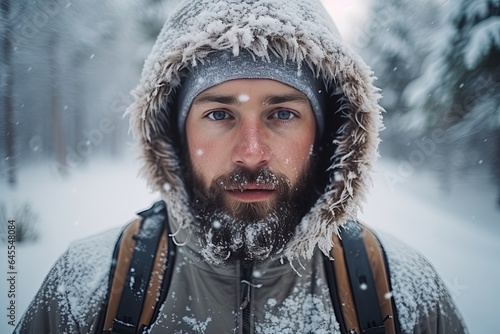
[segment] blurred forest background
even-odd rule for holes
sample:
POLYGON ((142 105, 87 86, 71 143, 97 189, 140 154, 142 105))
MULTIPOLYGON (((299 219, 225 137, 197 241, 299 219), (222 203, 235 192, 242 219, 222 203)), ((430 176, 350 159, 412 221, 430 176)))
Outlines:
MULTIPOLYGON (((99 155, 120 157, 132 140, 128 132, 128 120, 121 118, 131 100, 129 92, 137 84, 142 65, 163 23, 179 0, 91 0, 81 1, 59 0, 1 0, 0 32, 1 36, 0 63, 0 188, 17 186, 19 169, 37 162, 50 164, 52 172, 63 177, 75 172, 89 160, 99 155)), ((372 0, 366 19, 362 26, 353 27, 356 37, 348 41, 372 67, 384 96, 381 102, 386 111, 381 153, 384 158, 392 157, 398 161, 398 171, 388 176, 390 182, 401 182, 416 170, 429 169, 435 172, 444 191, 449 190, 469 176, 479 183, 495 183, 499 196, 496 205, 500 205, 500 0, 372 0)))
POLYGON ((384 142, 381 147, 382 156, 390 156, 400 161, 398 173, 394 177, 393 182, 397 182, 415 169, 427 168, 436 172, 444 191, 448 191, 458 184, 474 180, 471 186, 478 183, 494 183, 498 190, 497 205, 500 206, 500 0, 461 0, 457 1, 435 0, 374 0, 369 21, 354 43, 375 72, 384 97, 380 102, 387 112, 385 119, 386 130, 382 135, 384 142))
MULTIPOLYGON (((500 289, 498 289, 500 228, 500 0, 322 0, 338 24, 345 39, 369 63, 378 79, 376 84, 382 89, 385 129, 382 133, 381 158, 374 174, 374 188, 364 212, 369 223, 398 237, 427 256, 442 275, 463 313, 472 333, 493 333, 498 331, 500 289)), ((0 0, 0 249, 7 239, 7 219, 15 219, 17 247, 18 293, 16 303, 19 316, 24 312, 53 263, 72 241, 124 223, 130 219, 134 211, 145 207, 158 198, 147 191, 145 182, 137 178, 128 119, 122 116, 132 100, 130 92, 138 83, 142 66, 164 22, 180 0, 0 0)), ((0 267, 7 268, 7 250, 1 250, 0 267)), ((13 329, 5 322, 0 322, 0 333, 7 333, 13 329)), ((6 309, 8 298, 0 298, 0 308, 6 309)))

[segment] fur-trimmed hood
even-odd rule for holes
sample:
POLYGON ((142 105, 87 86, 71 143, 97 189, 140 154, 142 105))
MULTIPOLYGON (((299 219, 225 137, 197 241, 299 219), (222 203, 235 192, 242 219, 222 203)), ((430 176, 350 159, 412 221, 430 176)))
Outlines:
POLYGON ((267 58, 271 53, 304 66, 309 66, 324 82, 330 95, 325 114, 325 134, 319 146, 320 166, 325 175, 320 175, 324 185, 324 191, 298 227, 294 236, 285 250, 285 254, 288 259, 310 258, 316 245, 326 254, 332 247, 332 235, 344 221, 355 217, 370 183, 369 172, 376 157, 379 140, 378 133, 381 128, 381 109, 378 103, 379 93, 372 83, 374 76, 362 59, 342 42, 338 31, 318 0, 188 0, 180 5, 165 24, 145 64, 139 86, 133 92, 136 101, 127 109, 131 119, 131 126, 140 146, 143 162, 143 174, 154 191, 159 191, 166 202, 171 216, 177 221, 180 229, 190 229, 193 220, 188 208, 187 196, 183 179, 180 152, 181 141, 177 129, 175 107, 172 102, 181 81, 181 71, 200 62, 210 53, 216 50, 228 50, 237 55, 245 49, 252 52, 257 57, 267 58))

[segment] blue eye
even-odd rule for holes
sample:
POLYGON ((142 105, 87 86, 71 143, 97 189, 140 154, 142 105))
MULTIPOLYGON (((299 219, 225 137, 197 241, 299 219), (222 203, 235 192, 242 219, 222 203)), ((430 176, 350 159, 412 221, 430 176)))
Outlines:
POLYGON ((295 117, 295 113, 294 115, 291 111, 284 109, 278 111, 274 114, 274 118, 277 118, 281 120, 287 120, 291 119, 295 117))
POLYGON ((212 120, 218 121, 223 120, 227 118, 229 118, 229 114, 227 112, 220 110, 215 110, 217 111, 210 112, 207 116, 212 120))

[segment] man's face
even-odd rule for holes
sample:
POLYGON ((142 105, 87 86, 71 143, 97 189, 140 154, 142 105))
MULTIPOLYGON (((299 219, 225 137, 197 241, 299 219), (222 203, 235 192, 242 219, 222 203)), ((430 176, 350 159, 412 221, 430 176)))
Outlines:
MULTIPOLYGON (((186 120, 186 131, 188 151, 189 191, 193 193, 193 204, 202 220, 201 224, 202 238, 209 238, 201 242, 210 248, 213 244, 218 250, 224 249, 225 254, 219 254, 220 258, 230 258, 247 261, 263 260, 283 248, 308 207, 309 195, 313 187, 311 168, 313 145, 315 138, 315 118, 308 99, 304 94, 291 87, 273 80, 261 79, 240 79, 228 81, 203 91, 194 99, 186 120)), ((208 254, 215 262, 219 262, 214 254, 208 254)))

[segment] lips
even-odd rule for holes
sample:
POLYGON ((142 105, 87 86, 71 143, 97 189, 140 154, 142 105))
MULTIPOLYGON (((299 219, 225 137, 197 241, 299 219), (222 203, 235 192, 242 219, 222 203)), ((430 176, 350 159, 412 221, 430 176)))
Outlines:
POLYGON ((275 190, 275 186, 271 184, 248 183, 247 183, 240 183, 242 184, 234 185, 229 185, 224 187, 225 190, 232 192, 256 191, 271 191, 275 190))
POLYGON ((226 189, 228 195, 240 201, 245 202, 255 202, 267 200, 274 195, 275 191, 273 185, 256 185, 248 184, 243 187, 234 188, 230 188, 226 189))

